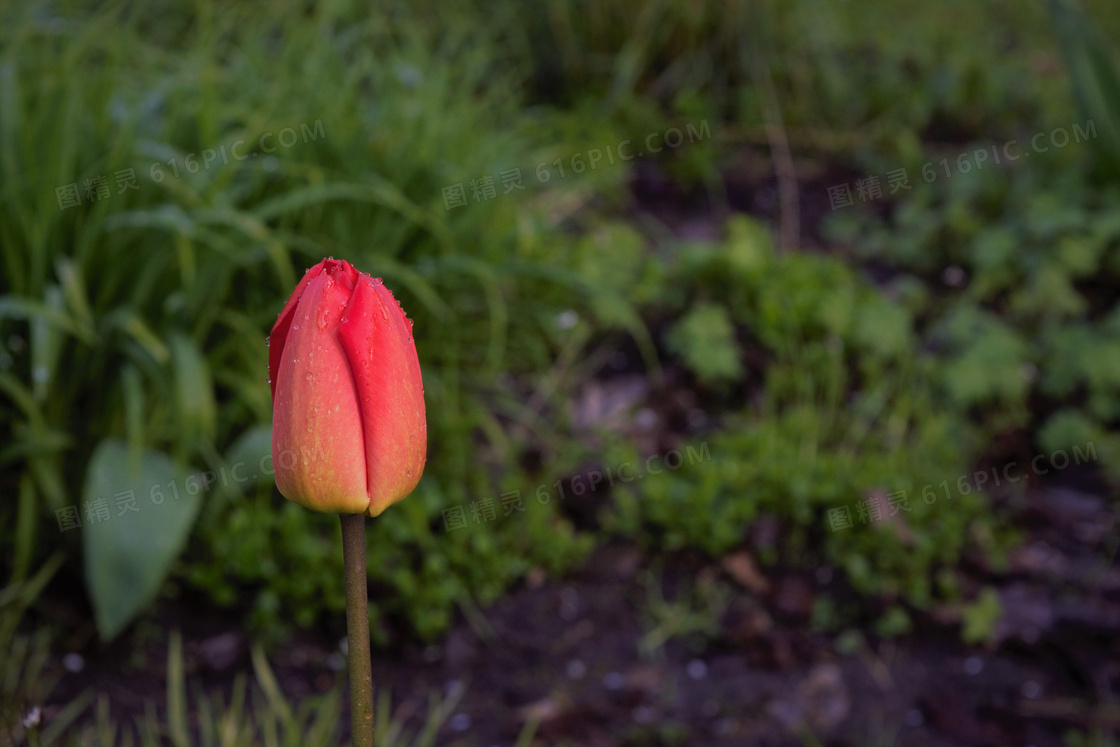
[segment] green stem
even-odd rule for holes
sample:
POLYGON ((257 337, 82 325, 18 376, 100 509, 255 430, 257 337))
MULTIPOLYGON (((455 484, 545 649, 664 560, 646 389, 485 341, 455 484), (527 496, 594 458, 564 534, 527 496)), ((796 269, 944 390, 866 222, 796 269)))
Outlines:
POLYGON ((340 515, 342 529, 346 604, 351 710, 351 747, 375 747, 373 693, 368 608, 365 533, 365 515, 340 515))

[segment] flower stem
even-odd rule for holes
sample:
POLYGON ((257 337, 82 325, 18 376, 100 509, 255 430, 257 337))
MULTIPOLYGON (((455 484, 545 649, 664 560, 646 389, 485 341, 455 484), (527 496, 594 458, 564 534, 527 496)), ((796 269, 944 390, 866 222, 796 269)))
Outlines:
POLYGON ((365 514, 348 515, 340 515, 343 545, 349 667, 351 710, 351 747, 375 747, 372 675, 368 609, 365 533, 365 514))

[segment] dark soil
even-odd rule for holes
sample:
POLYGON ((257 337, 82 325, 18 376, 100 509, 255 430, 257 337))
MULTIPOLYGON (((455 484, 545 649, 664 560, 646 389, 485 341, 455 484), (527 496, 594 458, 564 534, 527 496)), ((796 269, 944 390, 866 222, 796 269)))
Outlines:
MULTIPOLYGON (((484 747, 513 744, 528 720, 538 721, 536 744, 591 747, 633 745, 775 745, 1052 746, 1068 728, 1117 730, 1120 713, 1115 701, 1120 678, 1120 570, 1114 562, 1118 524, 1103 500, 1064 485, 1033 487, 1015 514, 1031 534, 1003 572, 977 568, 973 581, 996 586, 1004 609, 987 646, 962 645, 958 615, 948 609, 916 614, 916 629, 902 638, 878 640, 813 631, 808 616, 817 597, 853 601, 830 568, 810 573, 756 568, 746 548, 719 563, 688 555, 669 556, 651 573, 650 558, 634 546, 614 544, 597 551, 582 570, 565 579, 547 579, 538 573, 471 623, 462 619, 439 643, 376 653, 375 680, 392 689, 394 710, 420 725, 430 693, 462 693, 461 701, 441 731, 437 744, 484 747), (669 639, 665 646, 642 647, 659 621, 650 617, 650 585, 670 601, 703 584, 733 591, 725 610, 712 617, 712 629, 669 639)), ((164 649, 158 635, 145 644, 142 633, 102 651, 86 645, 83 671, 63 676, 44 712, 47 718, 87 687, 108 695, 115 716, 139 716, 146 698, 162 698, 164 649)), ((235 623, 170 602, 157 617, 184 632, 188 677, 207 688, 228 689, 235 672, 248 669, 248 641, 235 623)), ((302 634, 271 655, 284 692, 296 699, 331 688, 340 662, 335 634, 302 634)))

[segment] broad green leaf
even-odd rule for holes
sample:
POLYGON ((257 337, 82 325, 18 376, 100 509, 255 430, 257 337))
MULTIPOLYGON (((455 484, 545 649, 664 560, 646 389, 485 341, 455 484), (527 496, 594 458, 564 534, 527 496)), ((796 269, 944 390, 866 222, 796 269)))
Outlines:
POLYGON ((131 461, 126 443, 115 439, 106 439, 95 450, 87 471, 82 504, 83 546, 86 584, 93 605, 97 627, 103 640, 111 640, 155 597, 173 563, 184 546, 201 504, 198 483, 185 478, 166 454, 150 450, 142 452, 138 460, 131 461))

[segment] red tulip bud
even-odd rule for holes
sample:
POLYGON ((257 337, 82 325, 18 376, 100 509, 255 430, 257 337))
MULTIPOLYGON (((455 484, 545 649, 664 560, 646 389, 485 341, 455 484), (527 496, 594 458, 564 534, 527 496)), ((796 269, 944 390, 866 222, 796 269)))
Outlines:
POLYGON ((269 368, 274 408, 272 449, 277 487, 286 498, 315 511, 376 516, 392 504, 406 497, 417 485, 425 464, 426 426, 422 379, 410 321, 383 282, 360 273, 346 261, 327 259, 310 269, 295 289, 270 335, 269 368))

